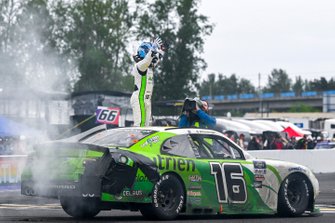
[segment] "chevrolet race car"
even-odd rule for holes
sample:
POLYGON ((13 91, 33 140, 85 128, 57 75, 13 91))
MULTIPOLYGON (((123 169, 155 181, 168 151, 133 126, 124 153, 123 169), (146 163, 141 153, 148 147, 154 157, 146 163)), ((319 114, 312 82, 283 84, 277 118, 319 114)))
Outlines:
POLYGON ((136 211, 140 211, 144 217, 151 219, 159 219, 168 220, 175 219, 181 212, 189 215, 210 214, 277 214, 287 216, 298 216, 304 213, 314 213, 318 211, 314 206, 315 199, 319 192, 319 184, 312 172, 306 167, 292 163, 273 160, 255 159, 245 151, 221 133, 213 130, 192 128, 152 127, 135 127, 106 129, 101 126, 67 139, 42 144, 35 148, 35 152, 29 156, 22 175, 21 193, 25 195, 42 196, 55 196, 59 198, 61 206, 67 214, 76 218, 93 217, 103 210, 119 209, 136 211))

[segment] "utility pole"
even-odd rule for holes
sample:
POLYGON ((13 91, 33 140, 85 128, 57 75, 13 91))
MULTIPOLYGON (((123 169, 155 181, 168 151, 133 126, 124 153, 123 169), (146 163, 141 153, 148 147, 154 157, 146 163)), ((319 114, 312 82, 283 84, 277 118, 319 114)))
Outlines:
POLYGON ((261 94, 262 96, 261 83, 261 75, 259 72, 258 77, 258 85, 259 99, 260 103, 259 107, 261 114, 261 118, 263 118, 263 104, 261 94))

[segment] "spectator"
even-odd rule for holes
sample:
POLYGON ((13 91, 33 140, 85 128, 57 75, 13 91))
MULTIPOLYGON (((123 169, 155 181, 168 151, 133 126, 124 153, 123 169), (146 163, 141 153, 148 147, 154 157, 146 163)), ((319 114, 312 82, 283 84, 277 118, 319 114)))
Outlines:
POLYGON ((239 135, 238 144, 241 148, 245 150, 246 149, 247 149, 244 144, 245 142, 245 135, 242 133, 239 135))
POLYGON ((284 148, 284 144, 280 135, 276 135, 274 140, 271 146, 271 149, 282 150, 284 148))
POLYGON ((314 149, 316 145, 316 140, 315 142, 311 136, 308 136, 307 139, 307 149, 314 149))
POLYGON ((288 142, 286 146, 286 149, 294 149, 296 145, 296 139, 293 135, 288 142))
POLYGON ((295 149, 307 149, 307 135, 304 135, 302 138, 297 141, 295 149))
POLYGON ((253 136, 250 142, 248 143, 247 150, 262 150, 261 137, 257 136, 253 136))

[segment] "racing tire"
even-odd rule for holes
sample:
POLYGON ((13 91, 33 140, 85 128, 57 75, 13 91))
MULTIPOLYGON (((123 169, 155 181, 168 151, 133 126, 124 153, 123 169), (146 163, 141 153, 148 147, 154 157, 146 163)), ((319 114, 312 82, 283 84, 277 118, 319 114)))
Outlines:
POLYGON ((185 193, 184 188, 182 182, 178 178, 178 177, 172 174, 167 174, 162 176, 160 180, 155 184, 152 194, 152 203, 148 204, 145 204, 140 207, 140 211, 143 216, 148 219, 172 220, 177 218, 184 205, 185 197, 185 193))
POLYGON ((63 209, 67 214, 75 218, 92 218, 97 215, 100 211, 100 200, 96 198, 92 198, 74 197, 69 197, 65 196, 67 197, 60 197, 60 202, 63 209))
POLYGON ((306 211, 308 207, 311 194, 310 188, 308 185, 307 178, 300 174, 291 174, 283 181, 278 194, 278 207, 277 211, 280 216, 300 216, 306 211))

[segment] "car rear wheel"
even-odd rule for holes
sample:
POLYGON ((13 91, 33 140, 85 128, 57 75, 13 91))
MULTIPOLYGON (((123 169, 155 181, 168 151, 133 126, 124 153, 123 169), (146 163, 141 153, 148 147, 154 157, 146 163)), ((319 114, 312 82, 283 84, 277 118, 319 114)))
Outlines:
POLYGON ((140 209, 141 212, 144 217, 150 219, 171 220, 177 218, 184 204, 185 197, 185 193, 183 188, 183 184, 181 182, 178 177, 172 174, 167 174, 162 176, 160 180, 155 185, 152 195, 152 203, 143 205, 140 209))
POLYGON ((99 203, 100 203, 99 199, 95 198, 72 197, 60 197, 60 202, 63 209, 67 214, 73 217, 78 218, 91 218, 97 215, 100 211, 99 203))
POLYGON ((309 186, 308 185, 307 178, 299 174, 291 174, 284 180, 280 188, 278 196, 278 214, 284 216, 298 216, 304 213, 308 207, 309 199, 311 195, 309 186))

